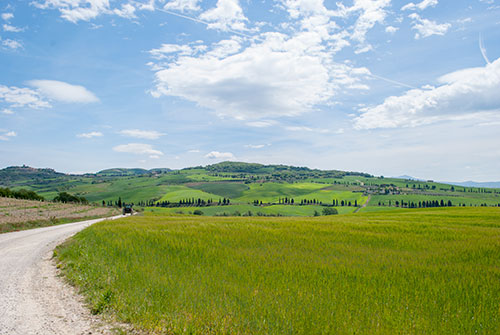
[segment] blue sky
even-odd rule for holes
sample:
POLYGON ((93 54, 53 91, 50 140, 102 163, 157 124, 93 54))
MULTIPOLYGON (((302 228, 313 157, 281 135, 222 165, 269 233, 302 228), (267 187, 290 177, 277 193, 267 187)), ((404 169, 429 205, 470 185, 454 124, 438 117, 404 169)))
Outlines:
POLYGON ((209 164, 225 160, 288 164, 315 168, 352 170, 387 176, 410 175, 427 179, 461 181, 467 180, 486 181, 500 180, 500 2, 496 0, 425 0, 421 1, 367 0, 342 1, 310 0, 150 0, 130 1, 94 0, 49 0, 7 1, 0 3, 0 167, 25 164, 37 167, 51 167, 64 172, 92 172, 111 167, 177 168, 209 164))

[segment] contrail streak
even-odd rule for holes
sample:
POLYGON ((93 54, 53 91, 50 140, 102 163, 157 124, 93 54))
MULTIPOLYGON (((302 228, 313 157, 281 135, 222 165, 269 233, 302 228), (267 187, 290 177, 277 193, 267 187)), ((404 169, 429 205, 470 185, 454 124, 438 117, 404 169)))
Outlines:
POLYGON ((482 55, 487 64, 491 64, 487 56, 486 50, 484 46, 483 39, 481 34, 479 34, 479 47, 482 55))
MULTIPOLYGON (((196 18, 181 14, 171 11, 163 9, 158 8, 157 10, 165 13, 179 17, 186 19, 209 26, 210 23, 196 18)), ((253 36, 242 33, 231 29, 227 29, 227 31, 231 32, 240 36, 250 38, 254 38, 253 36)))
POLYGON ((398 81, 393 80, 380 76, 376 75, 372 73, 369 74, 369 75, 377 79, 378 79, 394 84, 405 87, 413 89, 421 89, 398 81))

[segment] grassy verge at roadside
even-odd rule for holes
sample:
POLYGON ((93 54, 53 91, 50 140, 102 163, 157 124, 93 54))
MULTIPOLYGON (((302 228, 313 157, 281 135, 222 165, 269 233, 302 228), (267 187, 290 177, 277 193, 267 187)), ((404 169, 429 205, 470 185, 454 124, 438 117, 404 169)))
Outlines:
POLYGON ((58 248, 56 252, 64 274, 86 297, 94 313, 110 313, 120 320, 153 334, 500 334, 500 210, 496 208, 446 208, 373 213, 312 218, 209 217, 179 217, 151 215, 95 224, 74 236, 72 240, 58 248))

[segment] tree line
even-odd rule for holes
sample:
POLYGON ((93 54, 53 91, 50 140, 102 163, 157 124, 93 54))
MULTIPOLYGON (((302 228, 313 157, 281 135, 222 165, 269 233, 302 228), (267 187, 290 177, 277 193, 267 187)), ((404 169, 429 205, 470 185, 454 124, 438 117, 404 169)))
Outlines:
POLYGON ((0 186, 0 197, 14 198, 18 199, 29 200, 34 200, 41 201, 46 200, 41 196, 36 193, 36 192, 24 189, 16 190, 12 190, 8 188, 1 188, 0 186))

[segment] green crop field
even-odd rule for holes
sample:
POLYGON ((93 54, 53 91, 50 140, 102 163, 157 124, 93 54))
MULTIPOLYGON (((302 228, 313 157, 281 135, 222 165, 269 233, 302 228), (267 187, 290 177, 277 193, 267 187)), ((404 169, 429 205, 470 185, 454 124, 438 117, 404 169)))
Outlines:
MULTIPOLYGON (((182 214, 192 214, 196 210, 202 211, 202 215, 211 216, 248 216, 250 211, 250 216, 259 216, 259 212, 261 214, 273 216, 313 216, 316 211, 320 216, 325 207, 318 205, 307 205, 301 206, 281 205, 257 206, 246 204, 240 204, 238 205, 219 206, 197 207, 185 207, 163 208, 158 208, 154 207, 146 208, 146 213, 165 214, 171 215, 182 214)), ((339 214, 345 214, 354 212, 356 207, 336 207, 339 214)))
POLYGON ((163 216, 157 213, 97 224, 79 233, 69 242, 58 248, 57 254, 63 273, 85 294, 94 313, 110 313, 119 320, 152 334, 500 334, 500 208, 473 208, 445 208, 389 211, 313 218, 286 218, 163 216))

